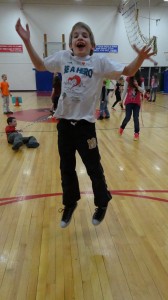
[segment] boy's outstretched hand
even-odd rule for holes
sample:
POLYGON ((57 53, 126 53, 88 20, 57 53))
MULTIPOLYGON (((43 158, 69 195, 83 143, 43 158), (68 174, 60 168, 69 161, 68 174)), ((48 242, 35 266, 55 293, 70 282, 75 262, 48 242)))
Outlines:
POLYGON ((158 64, 155 60, 150 57, 157 54, 154 52, 150 52, 151 50, 151 48, 147 46, 145 46, 141 49, 139 49, 135 44, 133 45, 132 46, 132 47, 138 54, 142 59, 147 59, 154 63, 154 65, 157 65, 158 64))
POLYGON ((19 18, 15 26, 15 28, 18 34, 22 39, 24 42, 29 41, 30 39, 30 33, 29 26, 30 25, 26 24, 26 31, 21 24, 20 18, 19 18))
POLYGON ((43 61, 33 47, 30 40, 30 32, 28 24, 26 24, 26 26, 25 30, 21 24, 20 18, 19 18, 15 26, 16 30, 18 34, 21 38, 23 41, 25 45, 31 60, 36 69, 40 71, 46 71, 46 69, 44 65, 43 61))
POLYGON ((144 59, 148 59, 152 56, 156 54, 155 52, 151 52, 151 47, 145 46, 141 49, 139 49, 135 44, 131 46, 133 47, 132 48, 137 52, 140 57, 144 59))

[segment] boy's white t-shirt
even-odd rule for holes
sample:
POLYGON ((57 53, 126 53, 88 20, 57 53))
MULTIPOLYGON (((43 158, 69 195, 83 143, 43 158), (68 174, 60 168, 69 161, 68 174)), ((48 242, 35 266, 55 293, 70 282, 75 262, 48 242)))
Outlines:
POLYGON ((44 64, 47 70, 51 72, 60 72, 62 75, 62 86, 61 95, 58 102, 58 106, 54 116, 59 119, 68 119, 79 120, 84 119, 90 122, 95 122, 95 113, 96 109, 97 101, 99 101, 102 87, 103 78, 118 79, 123 72, 124 66, 121 64, 111 60, 105 56, 94 54, 92 56, 82 57, 73 56, 71 50, 62 50, 44 59, 44 64))

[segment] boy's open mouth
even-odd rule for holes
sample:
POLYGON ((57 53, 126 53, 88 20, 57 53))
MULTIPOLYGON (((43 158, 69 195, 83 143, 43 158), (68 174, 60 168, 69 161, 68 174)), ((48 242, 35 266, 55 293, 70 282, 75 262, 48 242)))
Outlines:
POLYGON ((80 43, 77 44, 77 47, 80 48, 84 48, 85 46, 85 44, 80 42, 80 43))

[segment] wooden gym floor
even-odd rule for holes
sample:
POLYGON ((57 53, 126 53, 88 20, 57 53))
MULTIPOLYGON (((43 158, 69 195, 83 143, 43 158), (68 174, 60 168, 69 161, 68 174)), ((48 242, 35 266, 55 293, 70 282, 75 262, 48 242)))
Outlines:
MULTIPOLYGON (((46 123, 47 109, 51 104, 50 97, 37 97, 35 92, 18 94, 14 93, 14 96, 22 96, 23 100, 22 106, 14 107, 11 103, 11 108, 16 114, 18 121, 18 129, 23 129, 23 135, 34 135, 40 143, 40 147, 36 149, 28 149, 23 146, 16 152, 8 145, 4 131, 6 124, 6 116, 2 114, 2 107, 0 107, 1 118, 0 123, 0 251, 0 300, 34 300, 52 299, 57 300, 168 300, 168 151, 168 95, 158 95, 156 104, 145 102, 142 107, 142 119, 140 115, 141 132, 139 141, 133 141, 133 123, 131 120, 126 128, 122 137, 118 136, 117 132, 125 113, 118 106, 112 111, 110 120, 97 121, 96 126, 100 152, 108 186, 114 197, 109 205, 106 217, 102 224, 96 227, 92 225, 91 220, 94 209, 92 189, 90 180, 80 159, 77 154, 77 169, 82 197, 72 219, 71 223, 65 230, 59 227, 61 215, 58 211, 62 206, 61 201, 61 186, 59 168, 59 157, 57 149, 57 137, 56 124, 51 121, 46 123), (25 112, 29 111, 28 116, 32 116, 32 110, 37 110, 40 117, 24 120, 25 112)), ((110 101, 109 108, 114 101, 114 96, 110 101)))

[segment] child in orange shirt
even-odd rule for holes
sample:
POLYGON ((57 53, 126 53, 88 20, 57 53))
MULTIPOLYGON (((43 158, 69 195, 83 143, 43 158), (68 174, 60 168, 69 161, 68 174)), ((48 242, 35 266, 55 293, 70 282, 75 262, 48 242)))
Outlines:
POLYGON ((3 100, 3 113, 6 114, 11 114, 14 112, 10 111, 9 104, 9 96, 11 96, 9 88, 9 83, 7 81, 7 75, 5 74, 2 75, 2 80, 3 80, 0 85, 1 92, 3 100))

